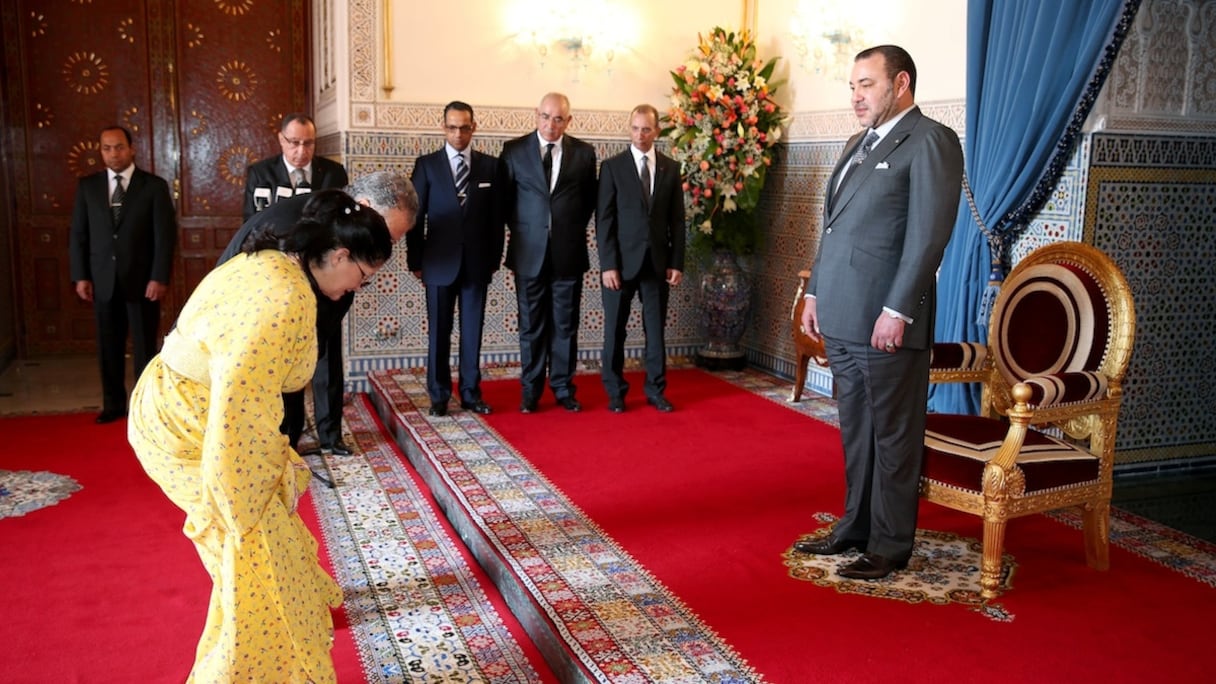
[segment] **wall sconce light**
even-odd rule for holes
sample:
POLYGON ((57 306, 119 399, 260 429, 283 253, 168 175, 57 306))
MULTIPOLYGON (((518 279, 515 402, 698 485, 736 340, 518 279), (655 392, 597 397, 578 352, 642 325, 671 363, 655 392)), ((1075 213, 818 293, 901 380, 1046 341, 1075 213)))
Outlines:
POLYGON ((801 0, 791 17, 790 30, 794 47, 799 57, 799 63, 804 69, 831 79, 846 81, 853 57, 867 46, 863 30, 858 25, 847 19, 839 9, 826 3, 801 0))
POLYGON ((613 63, 619 53, 628 49, 629 42, 624 27, 629 25, 629 17, 623 15, 620 8, 610 10, 605 0, 584 0, 576 5, 557 7, 534 0, 521 0, 515 4, 515 25, 523 28, 515 33, 517 45, 535 54, 542 69, 550 62, 564 62, 570 66, 572 82, 577 82, 585 72, 592 69, 611 74, 613 63))

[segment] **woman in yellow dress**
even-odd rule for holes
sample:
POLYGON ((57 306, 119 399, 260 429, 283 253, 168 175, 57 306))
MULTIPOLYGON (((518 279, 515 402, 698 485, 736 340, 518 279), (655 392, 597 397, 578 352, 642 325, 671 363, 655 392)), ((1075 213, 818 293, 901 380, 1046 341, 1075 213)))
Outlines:
POLYGON ((391 255, 392 242, 382 216, 335 190, 316 193, 298 224, 282 242, 267 234, 245 255, 230 260, 205 277, 185 305, 175 327, 137 383, 130 403, 128 438, 146 472, 187 515, 183 531, 192 540, 213 583, 208 614, 189 681, 210 683, 327 683, 336 681, 330 653, 333 631, 330 609, 341 604, 340 588, 318 564, 317 542, 296 512, 297 501, 306 489, 311 473, 280 430, 283 414, 282 393, 301 389, 312 376, 317 357, 316 324, 317 296, 336 299, 363 286, 391 255))

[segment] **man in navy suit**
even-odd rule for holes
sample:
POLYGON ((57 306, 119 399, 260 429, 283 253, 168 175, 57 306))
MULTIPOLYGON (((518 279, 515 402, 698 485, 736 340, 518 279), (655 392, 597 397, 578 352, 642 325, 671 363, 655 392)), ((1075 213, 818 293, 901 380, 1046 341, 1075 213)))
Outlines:
POLYGON ((914 102, 917 69, 906 50, 886 44, 857 54, 850 81, 853 110, 864 129, 849 141, 828 182, 819 251, 809 281, 801 326, 811 338, 823 339, 836 386, 846 472, 845 512, 827 538, 799 541, 794 548, 805 553, 833 555, 855 547, 866 553, 837 571, 843 578, 878 579, 906 566, 912 551, 918 511, 918 489, 924 445, 930 353, 934 323, 936 272, 953 228, 960 200, 963 158, 957 135, 951 129, 923 115, 914 102))
POLYGON ((160 318, 160 303, 167 293, 177 237, 175 210, 166 180, 135 167, 131 132, 115 125, 101 131, 100 152, 107 170, 84 177, 79 181, 69 235, 70 267, 77 295, 84 301, 92 301, 97 325, 97 342, 103 394, 103 407, 95 422, 108 423, 126 415, 125 352, 128 327, 131 333, 134 371, 136 379, 157 350, 160 318))
POLYGON ((413 231, 406 235, 408 268, 425 284, 429 328, 428 337, 427 388, 431 401, 430 416, 446 416, 452 389, 450 361, 452 331, 457 300, 460 314, 459 378, 461 407, 483 415, 491 413, 491 407, 483 401, 480 386, 480 355, 487 289, 501 262, 505 232, 496 201, 498 158, 473 150, 470 146, 476 127, 473 109, 469 104, 455 100, 446 106, 443 114, 444 148, 417 158, 411 179, 419 197, 419 217, 425 217, 425 230, 413 231))
POLYGON ((590 268, 587 244, 587 228, 596 203, 596 155, 592 145, 564 133, 571 120, 569 99, 561 93, 546 93, 537 109, 537 130, 506 143, 499 161, 503 178, 504 214, 510 233, 505 264, 515 275, 521 355, 522 413, 536 412, 547 374, 558 404, 570 412, 581 411, 574 383, 583 275, 590 268))
POLYGON ((631 148, 603 162, 600 170, 596 228, 605 321, 602 379, 609 398, 609 409, 616 413, 624 412, 628 384, 623 375, 626 327, 634 294, 639 296, 642 307, 646 377, 644 392, 648 402, 661 412, 672 412, 673 406, 666 398, 666 352, 664 333, 670 287, 680 284, 684 267, 685 215, 679 164, 653 148, 659 132, 657 109, 646 104, 635 107, 630 115, 631 148))
MULTIPOLYGON (((350 293, 335 301, 325 297, 317 297, 318 309, 316 319, 319 357, 312 381, 318 448, 305 454, 328 452, 340 456, 351 455, 352 449, 340 439, 345 390, 341 324, 354 299, 354 294, 350 293)), ((413 228, 418 208, 417 197, 408 179, 396 172, 376 171, 356 178, 344 191, 358 203, 374 210, 383 217, 394 242, 398 241, 413 228)), ((246 221, 233 237, 218 261, 217 266, 239 254, 264 231, 285 237, 298 222, 312 194, 307 194, 284 199, 246 221)), ((302 390, 284 395, 284 418, 281 429, 294 449, 298 447, 306 421, 305 394, 302 390)))
POLYGON ((315 157, 316 129, 314 122, 308 115, 296 112, 288 114, 283 118, 278 138, 283 154, 263 159, 248 166, 242 220, 247 221, 257 212, 265 209, 279 200, 321 189, 335 188, 340 189, 348 184, 348 174, 341 164, 322 157, 315 157))

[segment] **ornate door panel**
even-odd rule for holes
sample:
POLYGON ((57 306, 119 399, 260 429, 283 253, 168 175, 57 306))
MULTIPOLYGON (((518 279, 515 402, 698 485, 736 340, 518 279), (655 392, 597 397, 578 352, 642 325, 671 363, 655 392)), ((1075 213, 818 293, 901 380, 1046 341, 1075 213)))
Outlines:
POLYGON ((291 111, 306 111, 307 61, 304 0, 215 0, 211 2, 178 2, 176 9, 176 55, 179 71, 177 86, 180 102, 178 129, 183 170, 179 208, 181 219, 181 253, 183 269, 179 281, 190 291, 211 268, 241 222, 246 164, 279 152, 277 134, 282 117, 291 111))
POLYGON ((69 274, 68 231, 78 177, 103 169, 97 151, 100 128, 115 122, 131 130, 138 166, 169 180, 177 203, 181 233, 172 286, 165 317, 166 328, 194 286, 208 272, 240 220, 245 164, 277 150, 274 134, 281 114, 306 107, 307 23, 303 0, 217 0, 192 2, 165 0, 21 0, 2 4, 7 100, 4 104, 11 125, 9 165, 16 198, 15 259, 20 355, 90 352, 95 346, 91 306, 76 299, 69 274))

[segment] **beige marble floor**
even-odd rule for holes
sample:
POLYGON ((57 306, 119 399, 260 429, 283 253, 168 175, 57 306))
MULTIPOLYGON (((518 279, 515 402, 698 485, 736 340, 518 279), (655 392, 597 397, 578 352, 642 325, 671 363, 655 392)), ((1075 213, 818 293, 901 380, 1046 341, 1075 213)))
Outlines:
MULTIPOLYGON (((0 415, 27 414, 35 413, 94 412, 100 411, 102 397, 96 357, 91 356, 51 357, 15 360, 0 373, 0 415)), ((130 364, 128 359, 128 387, 132 386, 130 364)))

